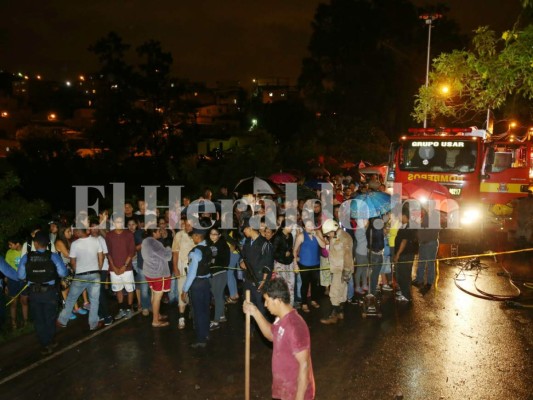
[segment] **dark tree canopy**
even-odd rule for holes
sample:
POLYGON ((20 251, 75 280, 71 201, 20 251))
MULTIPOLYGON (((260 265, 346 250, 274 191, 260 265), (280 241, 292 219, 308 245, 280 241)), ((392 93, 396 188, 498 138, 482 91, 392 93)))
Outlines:
MULTIPOLYGON (((331 0, 329 4, 321 4, 318 8, 312 25, 313 31, 309 46, 310 56, 304 60, 299 83, 304 93, 307 105, 325 117, 340 115, 359 119, 392 135, 410 125, 410 110, 413 97, 420 83, 424 81, 427 39, 427 29, 419 17, 419 10, 408 0, 331 0)), ((460 43, 456 25, 449 20, 441 20, 438 35, 445 36, 449 45, 460 43)), ((435 53, 440 49, 443 37, 434 43, 435 53)))

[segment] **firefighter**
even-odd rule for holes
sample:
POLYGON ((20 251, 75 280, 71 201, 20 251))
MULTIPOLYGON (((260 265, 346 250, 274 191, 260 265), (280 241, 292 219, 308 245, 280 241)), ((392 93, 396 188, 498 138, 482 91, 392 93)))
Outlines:
POLYGON ((339 320, 344 319, 343 304, 347 299, 347 285, 353 274, 354 265, 353 258, 353 241, 350 235, 342 229, 336 221, 332 219, 327 219, 322 226, 322 231, 329 241, 329 260, 331 271, 331 283, 329 295, 333 309, 328 318, 321 319, 321 323, 326 324, 335 324, 339 320))
POLYGON ((42 348, 41 354, 46 355, 51 354, 57 344, 54 340, 56 324, 58 292, 56 284, 56 279, 67 276, 67 269, 60 255, 56 253, 51 253, 47 248, 49 241, 49 235, 45 232, 40 231, 35 234, 34 241, 35 251, 31 251, 22 257, 17 273, 19 280, 26 280, 29 287, 29 293, 30 309, 37 336, 42 348))

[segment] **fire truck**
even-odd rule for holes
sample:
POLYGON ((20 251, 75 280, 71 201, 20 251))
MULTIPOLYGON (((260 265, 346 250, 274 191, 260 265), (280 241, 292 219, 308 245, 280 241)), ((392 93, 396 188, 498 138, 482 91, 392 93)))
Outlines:
POLYGON ((458 217, 460 221, 460 231, 468 237, 472 237, 476 229, 487 233, 494 229, 510 232, 510 240, 522 238, 529 242, 533 240, 533 151, 530 131, 523 137, 504 134, 492 137, 487 131, 474 128, 461 128, 427 129, 409 129, 409 135, 402 136, 398 142, 391 145, 387 178, 387 183, 405 183, 417 179, 424 179, 440 183, 447 188, 451 196, 459 204, 458 217))

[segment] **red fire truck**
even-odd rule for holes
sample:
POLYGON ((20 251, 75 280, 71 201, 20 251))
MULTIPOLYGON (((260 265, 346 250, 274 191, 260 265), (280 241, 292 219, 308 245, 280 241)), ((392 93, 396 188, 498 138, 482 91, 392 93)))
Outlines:
MULTIPOLYGON (((528 135, 522 137, 506 135, 491 136, 484 130, 469 128, 431 129, 409 129, 409 135, 402 136, 399 142, 391 145, 387 178, 388 183, 405 183, 417 179, 424 179, 438 182, 447 188, 459 205, 460 225, 471 233, 474 228, 486 231, 495 228, 507 230, 518 205, 517 199, 525 198, 528 203, 533 203, 531 196, 533 188, 533 155, 532 142, 528 135)), ((520 221, 512 227, 517 236, 525 236, 526 240, 532 240, 532 227, 519 227, 520 221)), ((519 216, 527 226, 533 219, 533 213, 519 216)), ((531 210, 531 206, 524 208, 531 210)))

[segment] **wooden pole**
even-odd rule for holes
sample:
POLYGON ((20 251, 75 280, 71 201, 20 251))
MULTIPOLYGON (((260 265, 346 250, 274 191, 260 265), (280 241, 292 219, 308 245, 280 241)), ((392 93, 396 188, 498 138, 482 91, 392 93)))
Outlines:
MULTIPOLYGON (((245 324, 245 400, 250 400, 250 331, 251 315, 248 313, 246 313, 245 324)), ((245 297, 245 302, 250 302, 250 290, 246 290, 245 297)))

